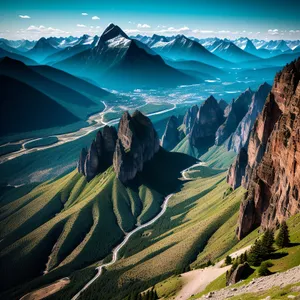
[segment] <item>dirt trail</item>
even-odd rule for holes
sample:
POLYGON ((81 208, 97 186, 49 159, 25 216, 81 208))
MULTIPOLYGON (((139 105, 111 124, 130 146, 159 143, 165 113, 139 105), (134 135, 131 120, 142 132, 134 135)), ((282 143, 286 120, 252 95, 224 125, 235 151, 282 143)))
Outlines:
POLYGON ((20 300, 38 300, 43 299, 57 292, 62 289, 68 284, 70 283, 70 279, 67 277, 65 277, 49 285, 39 289, 35 291, 33 291, 23 296, 20 300))
MULTIPOLYGON (((230 269, 231 266, 228 266, 222 267, 223 263, 224 265, 224 260, 222 260, 215 265, 203 269, 199 269, 188 272, 181 274, 182 282, 183 285, 180 291, 176 294, 175 300, 185 300, 190 298, 191 296, 201 292, 205 289, 207 285, 230 269)), ((251 247, 249 246, 241 249, 229 255, 233 258, 235 258, 243 253, 251 247)))

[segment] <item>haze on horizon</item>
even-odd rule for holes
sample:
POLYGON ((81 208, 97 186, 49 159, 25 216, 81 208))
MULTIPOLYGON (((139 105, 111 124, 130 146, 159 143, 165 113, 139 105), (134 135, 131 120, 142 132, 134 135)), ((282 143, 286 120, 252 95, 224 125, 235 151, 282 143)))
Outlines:
POLYGON ((114 23, 120 26, 127 34, 132 35, 140 34, 145 35, 159 34, 167 36, 181 34, 188 36, 194 36, 199 38, 214 37, 233 39, 245 37, 270 40, 279 39, 286 39, 295 40, 300 39, 300 21, 298 15, 300 8, 300 2, 289 0, 283 2, 278 0, 252 1, 241 1, 233 0, 229 1, 215 0, 208 1, 204 0, 176 0, 171 3, 166 0, 141 1, 134 0, 129 3, 121 0, 100 3, 96 0, 82 1, 75 1, 69 0, 61 1, 55 0, 46 2, 35 0, 21 1, 23 0, 11 1, 5 0, 0 3, 1 12, 0 19, 1 25, 0 36, 9 39, 37 39, 41 37, 60 36, 80 36, 84 34, 100 35, 109 23, 114 23))

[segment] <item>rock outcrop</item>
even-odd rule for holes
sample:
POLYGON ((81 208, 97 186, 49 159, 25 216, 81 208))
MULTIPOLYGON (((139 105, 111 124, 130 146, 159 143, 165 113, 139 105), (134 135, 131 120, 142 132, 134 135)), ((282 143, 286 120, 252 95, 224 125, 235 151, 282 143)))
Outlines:
POLYGON ((86 176, 88 182, 92 179, 98 174, 106 170, 110 166, 112 165, 113 154, 115 150, 115 148, 117 137, 117 130, 113 127, 105 126, 102 131, 98 131, 95 139, 87 151, 85 148, 82 149, 78 163, 78 172, 86 176))
POLYGON ((248 277, 254 271, 249 265, 246 261, 245 263, 241 264, 238 265, 235 270, 232 271, 232 273, 228 272, 227 274, 226 272, 226 286, 228 286, 236 283, 248 277))
POLYGON ((144 163, 150 160, 159 149, 159 138, 149 118, 145 116, 139 111, 135 111, 132 116, 127 112, 124 113, 120 121, 119 125, 117 146, 113 158, 113 164, 117 177, 124 183, 125 183, 134 178, 138 172, 142 171, 144 163))
POLYGON ((280 222, 292 215, 300 212, 300 200, 299 196, 300 186, 300 86, 299 82, 300 78, 300 58, 288 65, 280 72, 276 75, 272 90, 269 95, 265 104, 262 112, 257 119, 250 136, 248 148, 248 163, 246 169, 243 185, 248 188, 248 192, 240 207, 239 221, 237 232, 238 238, 241 239, 257 226, 262 226, 262 228, 273 227, 280 222))
POLYGON ((257 90, 252 97, 251 103, 248 111, 240 122, 235 131, 231 136, 227 144, 227 149, 228 151, 232 150, 237 153, 239 152, 242 147, 247 147, 251 130, 257 117, 261 112, 266 101, 268 95, 271 90, 271 86, 267 83, 263 83, 257 90))
POLYGON ((171 116, 168 121, 165 131, 162 137, 162 141, 161 144, 163 148, 169 151, 173 149, 179 142, 180 141, 178 128, 179 124, 178 118, 174 116, 171 116))
POLYGON ((219 127, 224 121, 224 116, 223 118, 224 112, 220 107, 216 99, 211 95, 202 105, 199 110, 193 126, 189 136, 189 138, 191 145, 196 147, 211 146, 215 138, 216 131, 219 127))
POLYGON ((187 135, 191 132, 191 131, 195 122, 199 109, 200 108, 196 105, 194 105, 190 108, 189 108, 184 117, 183 124, 183 130, 186 136, 187 135))
POLYGON ((242 181, 243 178, 245 174, 245 170, 248 162, 248 156, 246 148, 242 148, 237 156, 237 157, 235 161, 230 167, 228 171, 227 178, 227 183, 230 184, 233 189, 235 189, 241 185, 242 181))
POLYGON ((134 178, 138 172, 142 172, 144 163, 150 160, 159 149, 159 138, 149 118, 145 116, 139 111, 135 111, 132 116, 126 111, 120 119, 118 133, 114 127, 105 126, 102 131, 98 131, 95 139, 92 143, 88 150, 82 149, 77 166, 79 172, 86 176, 87 181, 91 180, 98 174, 103 172, 112 165, 118 178, 124 183, 134 178))
POLYGON ((232 101, 232 103, 227 106, 225 110, 225 115, 226 119, 224 123, 219 127, 216 133, 215 142, 216 145, 220 145, 224 143, 227 139, 236 129, 241 121, 248 111, 251 101, 253 93, 249 88, 244 92, 239 97, 232 101))

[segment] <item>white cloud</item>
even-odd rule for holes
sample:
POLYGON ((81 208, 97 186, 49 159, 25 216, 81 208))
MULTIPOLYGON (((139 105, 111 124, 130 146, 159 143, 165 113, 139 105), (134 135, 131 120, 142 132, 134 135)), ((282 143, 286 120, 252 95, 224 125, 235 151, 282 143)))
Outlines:
POLYGON ((96 26, 97 29, 100 29, 100 26, 96 26))
POLYGON ((25 19, 30 19, 31 17, 27 15, 19 15, 20 18, 25 19))
POLYGON ((93 16, 92 19, 93 20, 99 20, 101 19, 97 16, 93 16))
MULTIPOLYGON (((47 36, 51 35, 56 36, 66 33, 65 31, 57 28, 50 27, 46 27, 42 25, 39 26, 31 25, 26 29, 26 31, 31 33, 32 34, 47 36)), ((21 31, 23 31, 22 29, 21 31)))
POLYGON ((279 34, 279 30, 277 29, 269 29, 268 32, 268 34, 273 35, 278 35, 279 34))
POLYGON ((82 13, 81 14, 81 15, 86 16, 89 14, 84 12, 82 13))
MULTIPOLYGON (((171 33, 173 34, 186 32, 190 31, 190 28, 186 26, 179 28, 171 27, 163 29, 157 30, 144 30, 149 28, 145 27, 140 27, 138 25, 139 29, 125 29, 124 31, 129 34, 136 33, 147 33, 147 34, 151 33, 164 34, 171 33)), ((164 26, 163 26, 161 27, 166 27, 164 26)))
POLYGON ((140 24, 140 23, 136 26, 139 28, 151 28, 151 26, 147 24, 140 24))
POLYGON ((77 24, 77 27, 85 28, 86 26, 87 25, 81 24, 77 24))
POLYGON ((196 33, 207 33, 205 34, 210 33, 214 33, 214 31, 210 30, 202 30, 196 29, 191 32, 196 33))

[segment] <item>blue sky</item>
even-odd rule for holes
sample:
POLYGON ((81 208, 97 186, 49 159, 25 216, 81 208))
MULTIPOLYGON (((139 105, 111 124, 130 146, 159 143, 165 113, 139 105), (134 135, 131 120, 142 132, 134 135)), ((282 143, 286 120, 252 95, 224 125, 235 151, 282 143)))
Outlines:
POLYGON ((0 4, 0 35, 9 38, 23 38, 36 39, 42 36, 66 36, 70 35, 79 36, 85 33, 94 34, 101 34, 107 25, 112 22, 118 25, 130 35, 141 34, 151 35, 155 33, 166 35, 172 35, 181 33, 188 36, 205 37, 215 36, 233 39, 242 36, 247 36, 251 38, 274 39, 300 39, 300 20, 299 16, 300 6, 300 1, 258 0, 253 1, 233 0, 229 1, 219 0, 175 0, 171 1, 159 0, 131 0, 115 0, 109 1, 89 0, 71 1, 53 0, 49 1, 35 0, 2 0, 0 4))

